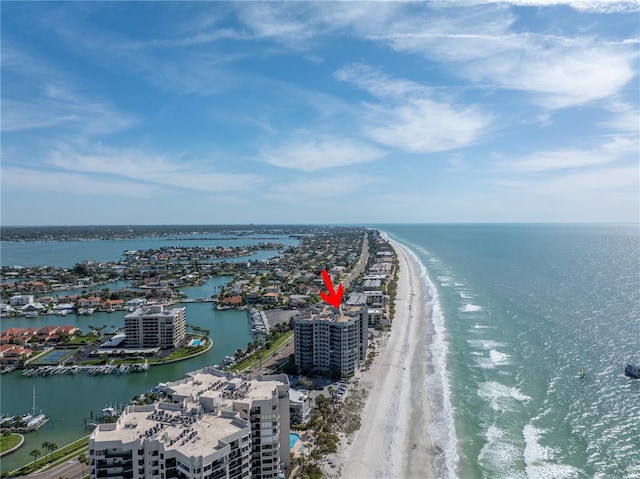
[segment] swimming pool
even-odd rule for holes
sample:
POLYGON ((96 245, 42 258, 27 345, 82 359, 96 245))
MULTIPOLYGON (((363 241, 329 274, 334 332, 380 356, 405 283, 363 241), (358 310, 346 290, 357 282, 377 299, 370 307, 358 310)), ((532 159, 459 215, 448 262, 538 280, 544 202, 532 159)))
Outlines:
POLYGON ((200 339, 192 339, 189 345, 194 347, 198 347, 201 346, 202 342, 202 340, 200 339))
POLYGON ((300 437, 299 435, 294 433, 290 433, 290 449, 292 449, 295 445, 297 441, 298 441, 300 437))

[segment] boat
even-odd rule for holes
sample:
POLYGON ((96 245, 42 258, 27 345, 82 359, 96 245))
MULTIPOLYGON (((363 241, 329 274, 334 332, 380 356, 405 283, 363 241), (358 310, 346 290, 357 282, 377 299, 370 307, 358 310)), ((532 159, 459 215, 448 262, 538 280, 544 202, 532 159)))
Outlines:
POLYGON ((640 364, 632 365, 634 364, 627 364, 624 371, 625 375, 635 379, 640 379, 640 364))
POLYGON ((580 379, 584 379, 585 377, 584 368, 581 368, 579 372, 578 377, 580 379))

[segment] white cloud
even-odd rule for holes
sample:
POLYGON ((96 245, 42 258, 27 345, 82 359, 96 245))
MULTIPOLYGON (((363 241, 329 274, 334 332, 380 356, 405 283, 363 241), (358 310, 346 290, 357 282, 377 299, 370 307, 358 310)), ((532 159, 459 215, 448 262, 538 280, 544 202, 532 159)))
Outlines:
POLYGON ((411 81, 393 78, 377 69, 365 64, 351 64, 342 67, 334 73, 334 77, 341 81, 349 82, 366 91, 375 97, 383 99, 387 98, 398 99, 402 100, 408 96, 412 96, 419 95, 424 96, 429 92, 428 88, 411 81))
POLYGON ((622 41, 615 43, 604 41, 592 36, 567 37, 515 31, 516 15, 505 8, 485 7, 467 10, 455 8, 457 4, 448 4, 445 8, 435 11, 424 11, 407 10, 403 16, 397 15, 389 20, 385 27, 366 38, 386 43, 397 52, 420 54, 429 60, 436 61, 456 75, 474 82, 487 82, 502 88, 532 93, 534 99, 546 108, 555 109, 584 104, 614 96, 637 74, 638 53, 634 42, 622 41))
MULTIPOLYGON (((636 12, 640 9, 638 2, 634 0, 504 0, 500 3, 518 6, 543 7, 565 5, 579 11, 594 13, 636 12)), ((486 4, 495 5, 495 0, 465 0, 465 5, 482 4, 486 4)))
POLYGON ((494 120, 492 115, 481 112, 479 108, 472 106, 459 106, 449 99, 434 99, 434 92, 430 89, 410 81, 392 78, 367 65, 352 65, 338 70, 335 74, 336 78, 355 84, 380 99, 379 104, 365 104, 361 114, 362 129, 367 138, 382 144, 410 152, 429 153, 454 149, 468 146, 479 141, 494 120))
POLYGON ((141 198, 153 196, 157 192, 157 188, 151 185, 124 182, 120 179, 112 180, 100 178, 94 175, 45 170, 39 170, 2 166, 2 190, 7 191, 32 192, 40 194, 47 192, 76 195, 119 196, 141 198))
POLYGON ((3 80, 10 76, 12 89, 4 88, 2 94, 2 116, 1 129, 5 132, 44 128, 60 128, 87 135, 95 135, 108 134, 124 130, 139 123, 139 119, 134 115, 120 110, 108 101, 81 93, 76 81, 61 69, 53 66, 46 60, 10 45, 3 45, 2 53, 3 69, 3 80))
POLYGON ((476 108, 470 107, 457 109, 449 105, 425 99, 411 100, 402 105, 395 107, 371 107, 365 118, 368 125, 363 129, 368 137, 379 143, 407 151, 421 153, 429 153, 454 149, 468 146, 479 141, 491 122, 491 117, 480 113, 476 108))
POLYGON ((627 188, 632 188, 636 190, 636 201, 638 188, 640 187, 640 178, 638 166, 627 166, 625 167, 616 167, 595 169, 557 175, 551 177, 539 179, 509 180, 499 181, 497 184, 533 195, 545 196, 564 195, 587 192, 598 192, 615 191, 627 188))
POLYGON ((555 109, 584 104, 615 96, 635 75, 633 66, 638 54, 604 45, 592 45, 586 41, 567 46, 554 45, 549 48, 534 46, 518 51, 513 51, 502 57, 498 56, 474 63, 468 67, 467 72, 475 81, 492 81, 505 88, 531 92, 544 107, 555 109))
POLYGON ((35 97, 29 102, 15 100, 8 98, 2 100, 2 131, 6 132, 27 130, 41 128, 57 128, 71 130, 75 133, 79 132, 88 135, 97 135, 108 134, 124 130, 137 124, 138 120, 132 115, 119 111, 109 104, 92 101, 84 101, 79 98, 71 99, 41 98, 35 97))
POLYGON ((118 150, 99 147, 92 152, 86 153, 78 152, 65 148, 55 151, 49 163, 63 169, 88 173, 107 174, 138 181, 157 184, 175 186, 187 189, 212 192, 250 190, 262 182, 261 178, 256 175, 249 174, 220 173, 212 171, 210 166, 202 163, 169 160, 165 156, 134 150, 118 150))
POLYGON ((382 157, 385 153, 381 150, 362 142, 328 135, 314 135, 307 132, 299 132, 291 135, 295 138, 302 137, 301 139, 293 139, 275 148, 267 148, 260 154, 259 159, 264 162, 279 167, 311 172, 326 169, 346 166, 374 161, 382 157))
POLYGON ((331 175, 329 176, 319 175, 312 177, 299 178, 289 182, 276 184, 271 188, 266 196, 268 198, 281 201, 295 201, 303 203, 315 199, 319 199, 323 200, 333 198, 337 198, 345 196, 358 195, 371 180, 366 175, 331 175))
POLYGON ((601 127, 609 128, 615 131, 626 132, 632 133, 637 137, 640 132, 640 111, 638 108, 640 105, 631 105, 618 101, 612 101, 605 107, 612 115, 612 117, 601 122, 601 127))
POLYGON ((238 5, 237 10, 240 18, 252 31, 257 38, 270 38, 294 48, 315 35, 314 18, 309 15, 308 5, 299 2, 294 6, 280 3, 256 2, 247 7, 246 5, 238 5))
POLYGON ((589 150, 583 149, 570 148, 551 151, 542 151, 533 153, 522 159, 514 161, 504 162, 500 165, 504 169, 520 173, 536 173, 548 171, 579 168, 610 163, 622 158, 626 155, 638 153, 638 140, 633 138, 619 136, 606 143, 589 150))

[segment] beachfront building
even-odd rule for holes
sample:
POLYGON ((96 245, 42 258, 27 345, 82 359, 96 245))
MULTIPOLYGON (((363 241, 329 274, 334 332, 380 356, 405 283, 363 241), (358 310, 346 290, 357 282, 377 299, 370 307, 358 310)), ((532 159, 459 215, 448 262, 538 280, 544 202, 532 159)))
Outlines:
POLYGON ((165 385, 168 401, 142 406, 129 405, 114 424, 99 424, 89 439, 90 479, 174 479, 274 479, 290 464, 289 447, 289 383, 286 375, 262 376, 237 376, 212 368, 205 368, 187 374, 184 379, 165 385))
POLYGON ((388 326, 388 318, 387 311, 389 300, 389 296, 380 291, 365 291, 361 292, 352 292, 347 299, 346 304, 349 306, 365 304, 367 305, 367 313, 369 326, 374 327, 378 325, 384 326, 388 326))
POLYGON ((354 373, 359 362, 365 359, 368 345, 368 313, 366 304, 341 306, 340 309, 327 306, 316 307, 302 313, 294 318, 294 341, 296 366, 299 370, 342 377, 347 377, 354 373))
POLYGON ((126 348, 177 348, 185 338, 185 308, 168 308, 161 304, 151 304, 137 309, 133 312, 125 316, 126 348))

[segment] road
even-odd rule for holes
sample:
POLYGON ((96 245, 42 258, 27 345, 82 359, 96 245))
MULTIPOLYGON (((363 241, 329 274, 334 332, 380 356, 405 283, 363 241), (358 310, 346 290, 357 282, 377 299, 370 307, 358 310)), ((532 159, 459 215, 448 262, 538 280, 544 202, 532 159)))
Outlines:
POLYGON ((81 479, 89 473, 89 467, 80 463, 77 459, 72 459, 54 468, 44 472, 31 474, 27 476, 19 476, 20 478, 37 479, 56 479, 60 478, 71 479, 81 479))
POLYGON ((358 262, 349 274, 342 283, 345 290, 350 286, 351 282, 358 278, 359 275, 363 273, 368 261, 368 246, 369 242, 367 233, 364 234, 363 244, 360 256, 358 262))

